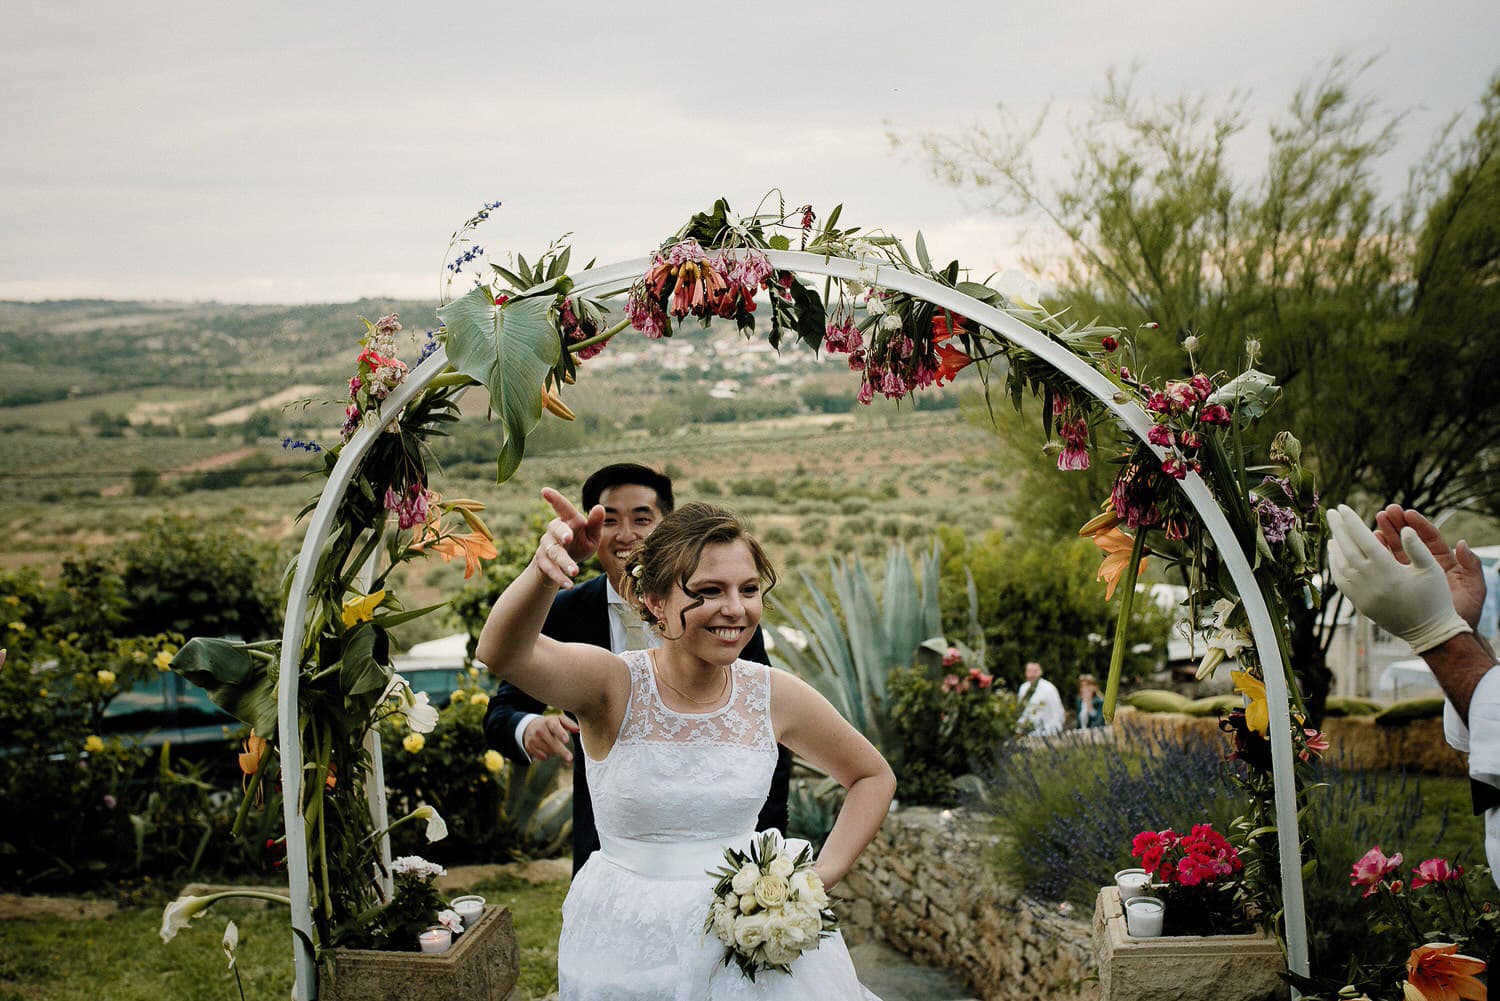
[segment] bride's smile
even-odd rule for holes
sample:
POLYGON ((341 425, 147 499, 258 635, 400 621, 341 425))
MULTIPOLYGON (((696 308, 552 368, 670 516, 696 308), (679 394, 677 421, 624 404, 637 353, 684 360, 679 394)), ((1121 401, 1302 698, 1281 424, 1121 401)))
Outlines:
POLYGON ((696 695, 694 687, 717 690, 721 675, 719 668, 736 660, 763 617, 762 579, 749 546, 742 540, 704 545, 697 569, 690 575, 685 588, 679 586, 663 597, 647 597, 646 605, 659 622, 664 642, 660 662, 671 682, 696 695))

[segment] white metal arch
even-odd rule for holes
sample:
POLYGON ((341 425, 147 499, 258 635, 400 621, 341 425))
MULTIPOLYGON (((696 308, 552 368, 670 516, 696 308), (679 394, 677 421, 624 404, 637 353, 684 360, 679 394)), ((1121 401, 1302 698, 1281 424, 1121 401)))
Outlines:
MULTIPOLYGON (((298 702, 299 664, 313 568, 345 492, 383 424, 362 427, 344 447, 314 511, 299 554, 285 618, 278 695, 287 855, 295 958, 293 1001, 317 1001, 317 980, 312 944, 314 934, 304 824, 300 806, 303 784, 303 763, 299 735, 298 702)), ((1261 593, 1251 566, 1223 512, 1197 473, 1179 483, 1224 558, 1244 606, 1262 665, 1270 712, 1270 736, 1288 964, 1293 973, 1308 974, 1308 953, 1287 684, 1271 613, 1261 593)), ((875 260, 858 261, 793 251, 765 252, 775 269, 852 280, 913 295, 999 333, 1015 345, 1046 361, 1110 411, 1120 426, 1145 443, 1152 421, 1137 404, 1115 400, 1118 388, 1081 357, 1009 314, 931 279, 875 260)), ((649 257, 582 271, 572 277, 575 291, 602 295, 627 289, 651 267, 649 257)), ((441 346, 382 404, 384 413, 396 414, 449 366, 441 346)), ((372 776, 371 798, 384 800, 384 788, 378 776, 372 776)), ((1150 446, 1164 458, 1162 448, 1150 446)))

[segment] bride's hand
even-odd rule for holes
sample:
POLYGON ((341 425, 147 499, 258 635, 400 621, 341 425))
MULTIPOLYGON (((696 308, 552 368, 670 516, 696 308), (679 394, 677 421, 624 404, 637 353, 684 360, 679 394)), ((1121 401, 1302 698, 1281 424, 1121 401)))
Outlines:
POLYGON ((585 516, 561 493, 551 488, 542 488, 541 495, 553 508, 557 516, 550 522, 540 540, 532 562, 544 579, 561 588, 571 588, 572 580, 579 571, 578 562, 596 553, 601 538, 604 508, 598 504, 585 516))

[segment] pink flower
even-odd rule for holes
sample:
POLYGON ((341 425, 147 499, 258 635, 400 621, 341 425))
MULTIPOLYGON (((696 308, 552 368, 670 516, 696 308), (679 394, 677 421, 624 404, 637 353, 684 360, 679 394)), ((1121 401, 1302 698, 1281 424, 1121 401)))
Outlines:
POLYGON ((942 657, 942 666, 946 668, 954 666, 962 661, 962 656, 956 647, 949 646, 942 657))
POLYGON ((1355 862, 1351 870, 1350 886, 1367 886, 1366 892, 1362 896, 1366 898, 1378 891, 1384 878, 1399 867, 1404 859, 1400 852, 1387 857, 1376 846, 1369 850, 1362 858, 1355 862))
POLYGON ((389 335, 393 335, 401 331, 402 327, 398 319, 398 314, 393 313, 386 315, 380 317, 374 325, 375 329, 378 334, 389 335))
POLYGON ((1320 756, 1329 749, 1330 743, 1327 735, 1317 730, 1304 728, 1305 737, 1304 748, 1299 754, 1300 760, 1306 761, 1315 754, 1320 756))
POLYGON ((1431 858, 1414 867, 1411 888, 1416 889, 1432 884, 1458 880, 1462 875, 1462 867, 1452 867, 1445 859, 1437 858, 1431 858))
POLYGON ((657 303, 644 294, 638 295, 633 291, 626 304, 625 313, 633 328, 652 339, 660 339, 665 333, 666 316, 657 303))
POLYGON ((1200 423, 1216 425, 1228 425, 1231 420, 1231 416, 1227 408, 1221 404, 1214 404, 1203 408, 1199 416, 1200 423))
POLYGON ((357 375, 349 379, 349 390, 351 395, 357 392, 361 387, 362 383, 359 377, 357 375))
POLYGON ((1153 444, 1164 447, 1171 447, 1174 443, 1175 436, 1170 428, 1162 424, 1154 424, 1148 433, 1148 441, 1153 444))
POLYGON ((1058 457, 1057 464, 1059 470, 1066 471, 1080 471, 1090 469, 1090 458, 1086 449, 1070 445, 1063 448, 1058 457))
POLYGON ((951 692, 958 688, 960 681, 959 677, 955 674, 949 674, 944 677, 942 684, 942 690, 945 692, 951 692))
POLYGON ((873 399, 874 389, 872 383, 866 381, 862 383, 858 393, 857 400, 861 405, 869 405, 873 399))
POLYGON ((994 680, 992 675, 985 673, 980 673, 977 677, 977 682, 980 689, 985 690, 990 688, 994 680))
POLYGON ((1198 396, 1200 400, 1206 400, 1212 393, 1214 388, 1212 382, 1205 376, 1201 374, 1196 374, 1190 379, 1190 384, 1198 396))

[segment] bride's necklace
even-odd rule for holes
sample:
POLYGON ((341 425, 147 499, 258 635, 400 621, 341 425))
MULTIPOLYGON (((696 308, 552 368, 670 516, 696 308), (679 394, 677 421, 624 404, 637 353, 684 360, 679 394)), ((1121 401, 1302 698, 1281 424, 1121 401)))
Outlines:
POLYGON ((667 681, 660 670, 657 660, 656 650, 650 650, 650 656, 653 672, 657 680, 671 691, 681 698, 696 705, 712 705, 721 701, 728 687, 729 675, 728 668, 724 669, 724 678, 720 688, 716 695, 706 700, 699 700, 685 693, 667 681))

